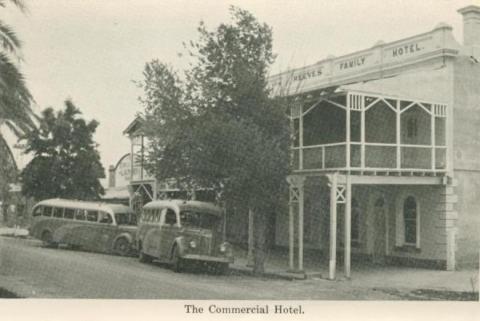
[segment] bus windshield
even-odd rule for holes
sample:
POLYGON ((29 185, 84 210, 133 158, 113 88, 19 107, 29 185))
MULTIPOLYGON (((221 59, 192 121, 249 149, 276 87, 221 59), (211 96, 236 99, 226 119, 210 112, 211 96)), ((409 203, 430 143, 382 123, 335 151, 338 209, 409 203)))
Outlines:
POLYGON ((197 228, 210 229, 214 229, 219 226, 220 218, 215 215, 208 213, 196 211, 189 210, 185 210, 180 212, 180 218, 182 226, 197 228))
POLYGON ((115 218, 117 225, 137 225, 136 216, 134 213, 115 213, 115 218))

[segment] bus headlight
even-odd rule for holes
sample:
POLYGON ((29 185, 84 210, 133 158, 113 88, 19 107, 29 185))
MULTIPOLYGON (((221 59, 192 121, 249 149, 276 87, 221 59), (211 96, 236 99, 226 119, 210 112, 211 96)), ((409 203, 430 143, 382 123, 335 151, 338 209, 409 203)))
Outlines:
POLYGON ((224 243, 223 242, 220 246, 220 251, 221 253, 225 253, 227 250, 227 245, 224 243))
POLYGON ((233 250, 231 244, 227 243, 229 242, 223 242, 219 247, 219 251, 221 255, 225 258, 228 258, 231 263, 233 263, 233 250))
POLYGON ((195 249, 197 245, 195 241, 190 241, 189 246, 190 244, 190 247, 194 249, 194 247, 195 249))

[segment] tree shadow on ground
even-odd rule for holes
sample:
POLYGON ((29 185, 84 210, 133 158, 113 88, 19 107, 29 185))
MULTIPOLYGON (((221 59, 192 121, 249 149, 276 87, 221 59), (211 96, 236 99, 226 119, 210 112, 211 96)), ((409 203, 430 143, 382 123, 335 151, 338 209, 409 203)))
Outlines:
POLYGON ((0 298, 23 298, 16 294, 3 288, 0 288, 0 298))

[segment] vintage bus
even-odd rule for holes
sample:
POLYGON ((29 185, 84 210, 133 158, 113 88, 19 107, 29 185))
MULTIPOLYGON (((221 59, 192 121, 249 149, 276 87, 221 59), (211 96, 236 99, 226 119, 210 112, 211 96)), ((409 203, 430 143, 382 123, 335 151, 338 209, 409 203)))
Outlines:
POLYGON ((195 201, 170 200, 148 202, 143 208, 137 234, 137 246, 140 261, 147 262, 157 260, 169 263, 173 266, 174 271, 179 272, 183 268, 185 263, 193 261, 207 263, 220 273, 225 273, 233 259, 232 249, 229 243, 225 242, 223 236, 223 211, 219 208, 210 203, 195 201))
POLYGON ((33 207, 32 212, 33 221, 29 231, 31 236, 41 240, 48 246, 55 247, 61 244, 96 252, 113 253, 126 256, 135 254, 135 239, 137 227, 136 216, 129 207, 121 205, 61 199, 48 199, 40 202, 33 207))

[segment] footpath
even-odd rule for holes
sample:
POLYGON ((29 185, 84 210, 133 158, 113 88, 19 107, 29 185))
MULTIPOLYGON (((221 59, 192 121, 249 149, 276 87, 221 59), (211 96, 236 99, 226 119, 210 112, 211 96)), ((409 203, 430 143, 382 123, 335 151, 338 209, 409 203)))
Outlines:
MULTIPOLYGON (((265 263, 265 272, 263 276, 291 280, 316 280, 323 285, 344 287, 349 285, 353 288, 376 289, 393 294, 403 293, 410 299, 429 299, 433 297, 437 299, 454 300, 473 299, 478 301, 479 281, 479 270, 474 268, 453 271, 449 271, 387 265, 377 265, 362 261, 353 261, 350 280, 344 277, 342 264, 338 264, 336 280, 328 280, 328 260, 305 255, 303 272, 288 272, 288 253, 284 251, 274 250, 269 253, 265 263)), ((231 266, 232 272, 248 275, 253 275, 253 268, 248 266, 247 251, 243 249, 235 248, 235 262, 231 266)))

